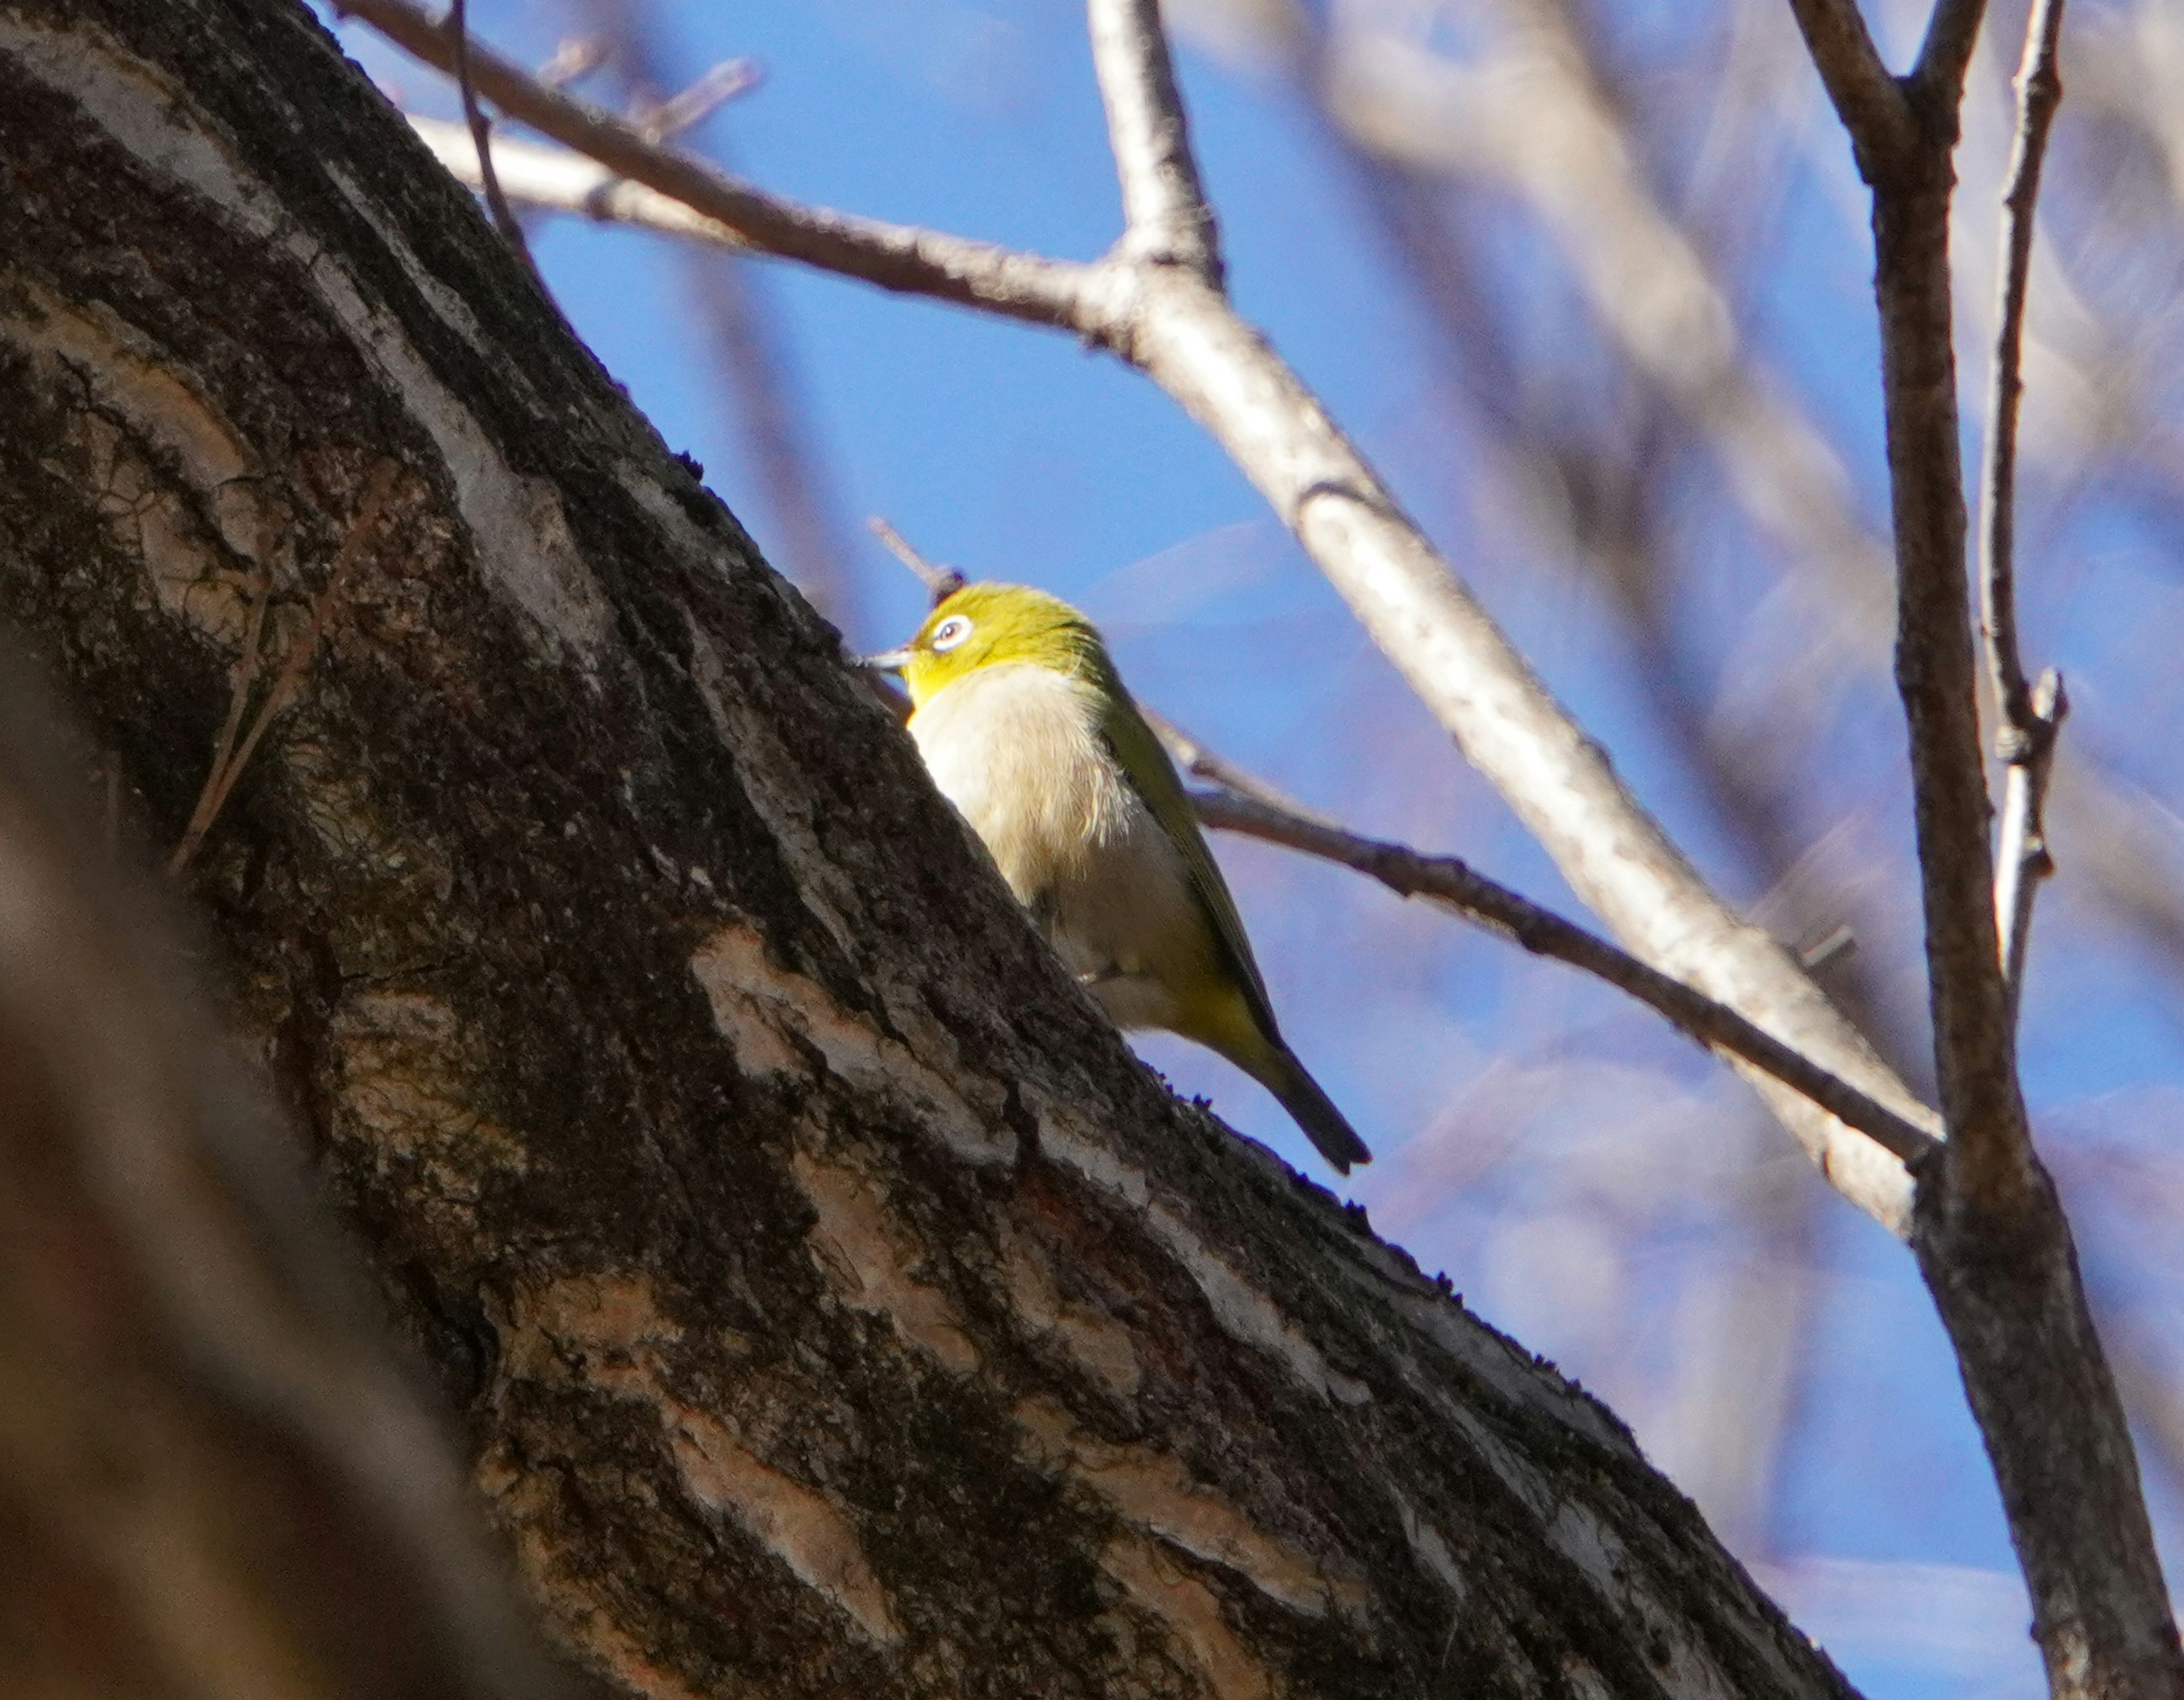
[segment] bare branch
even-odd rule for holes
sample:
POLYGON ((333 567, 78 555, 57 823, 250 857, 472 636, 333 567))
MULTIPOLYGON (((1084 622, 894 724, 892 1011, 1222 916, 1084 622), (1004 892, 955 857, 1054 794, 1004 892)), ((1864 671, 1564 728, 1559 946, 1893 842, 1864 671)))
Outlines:
MULTIPOLYGON (((564 148, 504 137, 494 142, 496 169, 504 192, 516 203, 580 215, 604 222, 621 223, 696 240, 745 254, 760 252, 738 229, 700 214, 685 202, 622 176, 585 154, 564 148)), ((477 157, 463 125, 413 114, 404 114, 411 128, 454 177, 473 189, 482 188, 477 157)))
POLYGON ((755 59, 737 56, 715 65, 688 86, 644 113, 639 121, 642 131, 652 142, 664 142, 697 125, 724 104, 758 87, 764 75, 755 59))
POLYGON ((1365 873, 1405 897, 1424 896, 1515 942, 1526 950, 1584 969, 1652 1008, 1686 1034, 1792 1089, 1908 1164, 1936 1149, 1934 1136, 1809 1060, 1723 1004, 1638 961, 1607 941, 1490 880, 1454 856, 1427 856, 1402 846, 1362 837, 1286 807, 1226 790, 1193 792, 1193 805, 1205 823, 1296 850, 1365 873))
POLYGON ((1879 54, 1855 0, 1790 0, 1791 9, 1827 92, 1853 144, 1863 176, 1872 183, 1877 170, 1886 171, 1910 153, 1915 144, 1915 125, 1908 102, 1879 54))
POLYGON ((1967 70, 1986 9, 1986 0, 1936 0, 1911 78, 1928 91, 1929 97, 1953 114, 1959 103, 1967 70))
POLYGON ((493 163, 489 124, 478 102, 471 75, 470 43, 466 24, 466 0, 452 0, 447 28, 452 36, 455 76, 465 118, 476 152, 483 194, 494 225, 543 293, 546 287, 529 249, 527 240, 500 189, 493 163))
POLYGON ((1997 735, 1997 751, 2007 764, 1997 850, 1994 899, 2005 1000, 2013 1023, 2019 1010, 2035 897, 2053 866, 2045 842, 2044 813, 2058 733, 2068 705, 2059 674, 2050 669, 2036 688, 2028 683, 2022 661, 2014 594, 2014 480, 2021 388, 2021 360, 2037 200, 2048 137, 2063 92, 2057 64, 2064 0, 2035 0, 2016 79, 2017 122, 2003 209, 1997 312, 1981 491, 1981 584, 1989 662, 2003 722, 1997 735))
MULTIPOLYGON (((1219 440, 1295 533, 1416 692, 1557 861, 1571 886, 1631 950, 1661 970, 1736 1006, 1742 1015, 1911 1121, 1922 1113, 1916 1100, 1780 945, 1722 902, 1624 784, 1602 750, 1582 733, 1292 371, 1221 298, 1191 278, 1173 276, 1152 279, 1130 343, 1133 358, 1219 440)), ((1908 1179, 1897 1157, 1771 1081, 1758 1085, 1769 1106, 1841 1192, 1898 1232, 1908 1230, 1908 1179)))
POLYGON ((258 654, 270 588, 255 598, 246 632, 245 649, 236 666, 228 714, 215 746, 214 758, 191 819, 167 864, 169 874, 181 872, 214 821, 268 728, 290 700, 323 634, 328 614, 353 566, 376 529, 393 488, 398 468, 393 460, 382 460, 369 480, 359 509, 306 622, 291 641, 281 666, 238 748, 234 743, 248 688, 259 667, 258 654))
POLYGON ((1259 777, 1232 763, 1203 744, 1172 722, 1139 703, 1139 709, 1182 772, 1269 809, 1318 827, 1339 830, 1338 822, 1296 800, 1259 777))
POLYGON ((552 87, 567 86, 586 77, 605 63, 609 53, 604 43, 593 37, 570 36, 560 41, 552 56, 538 70, 538 81, 552 87))
POLYGON ((2008 738, 2031 740, 2041 732, 2020 652, 2014 585, 2014 477, 2021 388, 2021 359, 2037 199, 2048 136, 2063 92, 2056 64, 2064 0, 2036 0, 2016 79, 2018 109, 2015 137, 2003 207, 1997 312, 1989 399, 1981 521, 1984 619, 1990 660, 2008 738))
MULTIPOLYGON (((1964 69, 1983 8, 1977 0, 1939 0, 1919 70, 1907 86, 1917 114, 1917 145, 1880 170, 1862 142, 1859 163, 1873 188, 1875 279, 1898 580, 1897 677, 1908 725, 1936 1061, 1947 1138, 1940 1161, 1922 1169, 1912 1245, 1953 1346, 1992 1465, 2034 1608, 2034 1627, 2055 1700, 2171 1700, 2184 1689, 2184 1667, 2125 1414, 2087 1305, 2070 1224, 2033 1146, 2017 1073, 2013 996, 2005 972, 1977 716, 1952 328, 1949 224, 1964 69)), ((2037 836, 2039 798, 2029 769, 2018 813, 2020 839, 2037 836)), ((2020 959, 2027 879, 2010 904, 2020 959)))
MULTIPOLYGON (((616 171, 738 231, 753 248, 861 279, 883 288, 918 293, 1093 337, 1102 335, 1107 315, 1101 268, 1046 259, 950 235, 796 205, 765 194, 690 155, 648 142, 640 129, 593 104, 545 86, 519 67, 474 43, 468 53, 476 87, 510 116, 583 152, 616 171)), ((338 0, 337 13, 360 18, 420 59, 452 75, 454 47, 447 31, 410 0, 338 0)))
POLYGON ((935 606, 967 582, 966 577, 954 567, 933 564, 913 548, 890 523, 878 516, 870 516, 866 523, 876 537, 925 585, 935 606))
POLYGON ((1222 266, 1215 220, 1201 185, 1157 0, 1087 0, 1091 53, 1107 115, 1110 141, 1121 187, 1126 226, 1121 252, 1131 258, 1179 265, 1217 285, 1222 266))
POLYGON ((1936 137, 1918 160, 1875 191, 1875 283, 1882 340, 1884 402, 1897 566, 1897 680, 1908 728, 1936 1069, 1954 1182, 1998 1211, 2034 1197, 2033 1159, 2016 1073, 2014 1038, 2003 986, 1993 905, 1991 811, 1978 723, 1953 348, 1948 234, 1952 174, 1947 139, 1936 137))
POLYGON ((1995 900, 1999 951, 2010 1016, 2015 1021, 2020 999, 2034 903, 2039 886, 2054 870, 2044 836, 2045 806, 2059 728, 2069 706, 2059 674, 2051 668, 2044 672, 2026 705, 2045 733, 2008 763, 1997 844, 1995 900))

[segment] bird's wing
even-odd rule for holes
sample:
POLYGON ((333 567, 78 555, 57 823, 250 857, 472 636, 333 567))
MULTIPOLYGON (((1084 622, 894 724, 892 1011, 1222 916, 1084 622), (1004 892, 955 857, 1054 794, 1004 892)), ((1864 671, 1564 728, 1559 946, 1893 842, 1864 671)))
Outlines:
POLYGON ((1210 923, 1223 957, 1244 993, 1254 1020, 1269 1042, 1281 1043, 1270 1001, 1232 896, 1199 824, 1182 780, 1166 750, 1117 680, 1105 692, 1100 732, 1128 778, 1184 858, 1190 887, 1210 923))

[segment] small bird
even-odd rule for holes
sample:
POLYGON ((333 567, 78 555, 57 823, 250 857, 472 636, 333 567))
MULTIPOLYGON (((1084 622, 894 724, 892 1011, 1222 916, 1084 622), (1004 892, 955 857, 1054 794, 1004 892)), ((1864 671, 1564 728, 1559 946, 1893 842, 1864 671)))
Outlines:
POLYGON ((1202 835, 1176 769, 1123 684, 1098 631, 1073 606, 1035 588, 993 582, 964 584, 936 605, 911 643, 865 663, 902 675, 915 708, 907 726, 937 786, 976 830, 1015 895, 1055 950, 1121 1027, 1172 1030, 1214 1050, 1268 1087, 1338 1173, 1371 1159, 1368 1149, 1283 1040, 1230 893, 1202 835))

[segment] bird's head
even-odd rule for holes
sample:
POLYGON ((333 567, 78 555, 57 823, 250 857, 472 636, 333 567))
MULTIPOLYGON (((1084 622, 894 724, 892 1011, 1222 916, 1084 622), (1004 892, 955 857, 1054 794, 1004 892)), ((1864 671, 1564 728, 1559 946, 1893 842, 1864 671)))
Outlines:
POLYGON ((914 638, 903 648, 866 658, 865 666, 900 672, 915 705, 921 705, 946 686, 982 668, 1011 663, 1028 663, 1105 683, 1112 675, 1099 634, 1086 618, 1067 603, 1034 588, 992 582, 966 583, 935 605, 914 638))

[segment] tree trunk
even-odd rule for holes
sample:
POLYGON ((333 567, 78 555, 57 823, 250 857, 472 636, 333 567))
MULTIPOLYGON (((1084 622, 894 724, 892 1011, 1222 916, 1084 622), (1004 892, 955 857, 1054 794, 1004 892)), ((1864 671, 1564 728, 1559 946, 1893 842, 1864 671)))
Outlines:
POLYGON ((217 939, 226 1017, 259 1052, 387 1299, 466 1424, 473 1480, 551 1640, 625 1692, 646 1695, 1842 1696, 1842 1680, 1755 1590, 1608 1413, 1476 1319, 1324 1193, 1159 1087, 1051 959, 816 620, 556 320, 457 188, 301 8, 274 0, 14 0, 0 38, 0 598, 87 717, 146 839, 176 843, 212 764, 261 586, 269 590, 258 699, 292 658, 314 657, 187 869, 217 939))

